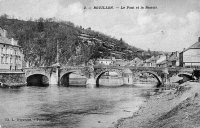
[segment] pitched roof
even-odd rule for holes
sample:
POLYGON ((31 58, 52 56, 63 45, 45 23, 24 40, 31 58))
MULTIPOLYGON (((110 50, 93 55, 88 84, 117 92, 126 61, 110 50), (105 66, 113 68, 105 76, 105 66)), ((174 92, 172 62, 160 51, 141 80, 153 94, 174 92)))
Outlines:
POLYGON ((200 49, 200 42, 197 42, 195 43, 188 48, 182 51, 181 53, 186 51, 190 49, 200 49))
POLYGON ((7 38, 0 36, 0 43, 4 44, 8 44, 11 45, 11 40, 7 38))
POLYGON ((179 59, 177 55, 176 54, 172 54, 168 59, 168 61, 174 61, 179 59))
POLYGON ((17 45, 17 40, 16 42, 13 38, 11 39, 7 38, 6 34, 4 34, 8 32, 2 28, 1 27, 0 25, 0 44, 1 44, 5 45, 3 44, 10 45, 19 47, 21 46, 17 45))
POLYGON ((200 49, 200 42, 196 42, 196 43, 189 47, 188 49, 200 49))
POLYGON ((168 61, 164 60, 158 63, 156 64, 161 65, 168 63, 166 62, 168 61))
POLYGON ((16 44, 12 44, 12 39, 7 38, 2 36, 0 36, 0 44, 3 44, 4 46, 4 44, 13 46, 18 47, 22 47, 16 44))
POLYGON ((144 61, 146 62, 150 62, 155 61, 153 62, 157 61, 158 57, 159 56, 154 57, 156 56, 152 56, 152 57, 144 61))

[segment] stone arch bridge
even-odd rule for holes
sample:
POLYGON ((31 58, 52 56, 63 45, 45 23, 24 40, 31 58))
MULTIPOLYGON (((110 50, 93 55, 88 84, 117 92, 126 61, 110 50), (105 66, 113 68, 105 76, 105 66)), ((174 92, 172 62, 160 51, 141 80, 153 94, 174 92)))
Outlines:
MULTIPOLYGON (((107 72, 115 72, 119 75, 118 76, 123 78, 123 84, 125 84, 129 85, 133 84, 133 75, 135 74, 140 75, 144 73, 146 73, 150 74, 158 81, 158 85, 156 86, 162 86, 166 80, 165 74, 168 72, 168 78, 181 72, 184 72, 183 69, 179 68, 171 68, 165 69, 167 68, 149 67, 138 67, 114 66, 81 66, 77 67, 60 67, 62 68, 54 67, 47 67, 31 68, 27 68, 23 71, 25 71, 25 77, 27 81, 27 83, 37 82, 47 84, 59 84, 57 85, 69 84, 69 76, 71 73, 75 73, 85 77, 87 79, 86 86, 89 87, 98 87, 99 85, 99 80, 102 75, 107 72)), ((193 71, 189 70, 185 72, 192 72, 193 71)))

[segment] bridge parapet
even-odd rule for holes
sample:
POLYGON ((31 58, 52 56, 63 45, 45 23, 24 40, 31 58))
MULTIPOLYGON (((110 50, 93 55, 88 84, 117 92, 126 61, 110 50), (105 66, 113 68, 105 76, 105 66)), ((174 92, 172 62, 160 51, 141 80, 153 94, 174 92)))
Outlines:
POLYGON ((87 66, 88 67, 80 66, 78 67, 69 67, 61 68, 60 71, 60 77, 61 77, 66 74, 74 72, 80 74, 78 75, 83 75, 87 77, 91 76, 90 75, 91 69, 91 67, 87 66))
POLYGON ((49 79, 53 71, 53 68, 51 67, 40 67, 38 68, 26 68, 24 69, 25 75, 26 78, 30 76, 35 74, 39 74, 47 76, 49 79))

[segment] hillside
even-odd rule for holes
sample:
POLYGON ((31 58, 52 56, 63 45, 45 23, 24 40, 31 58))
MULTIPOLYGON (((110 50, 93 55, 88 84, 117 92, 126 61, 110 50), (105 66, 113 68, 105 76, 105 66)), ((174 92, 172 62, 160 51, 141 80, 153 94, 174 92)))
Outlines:
POLYGON ((80 65, 86 63, 90 60, 95 60, 98 58, 107 58, 112 56, 117 58, 121 58, 131 60, 136 57, 143 59, 147 58, 151 56, 151 51, 149 54, 141 55, 141 49, 131 46, 124 42, 122 38, 119 40, 115 38, 106 35, 99 32, 94 31, 89 28, 85 29, 80 26, 76 26, 70 22, 57 21, 51 18, 47 19, 42 19, 25 21, 21 20, 8 18, 7 14, 0 17, 0 27, 8 31, 8 36, 18 40, 20 46, 22 46, 25 56, 25 62, 29 62, 29 66, 49 66, 56 63, 56 51, 57 53, 56 47, 58 43, 60 56, 59 61, 62 65, 80 65))

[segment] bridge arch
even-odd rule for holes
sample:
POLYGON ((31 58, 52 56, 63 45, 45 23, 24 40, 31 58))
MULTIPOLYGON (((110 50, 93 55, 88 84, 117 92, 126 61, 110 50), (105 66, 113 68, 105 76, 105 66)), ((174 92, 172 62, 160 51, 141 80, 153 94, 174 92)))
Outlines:
POLYGON ((148 73, 152 75, 153 75, 154 79, 155 77, 158 82, 156 86, 157 87, 158 87, 162 86, 163 82, 162 84, 162 79, 161 78, 156 72, 150 71, 142 71, 138 72, 141 74, 145 73, 148 73))
POLYGON ((26 77, 27 86, 49 86, 50 79, 51 78, 44 74, 32 74, 26 77))
POLYGON ((70 74, 74 74, 72 73, 79 75, 77 76, 81 76, 86 79, 85 73, 84 75, 80 70, 70 70, 72 71, 68 71, 61 73, 60 80, 60 85, 65 86, 69 86, 70 82, 69 78, 70 80, 70 74))
POLYGON ((99 87, 99 82, 100 78, 104 73, 109 72, 115 72, 119 75, 117 76, 121 76, 122 78, 122 72, 118 71, 120 70, 110 69, 106 69, 108 70, 104 70, 97 74, 95 78, 96 82, 96 87, 99 87))

